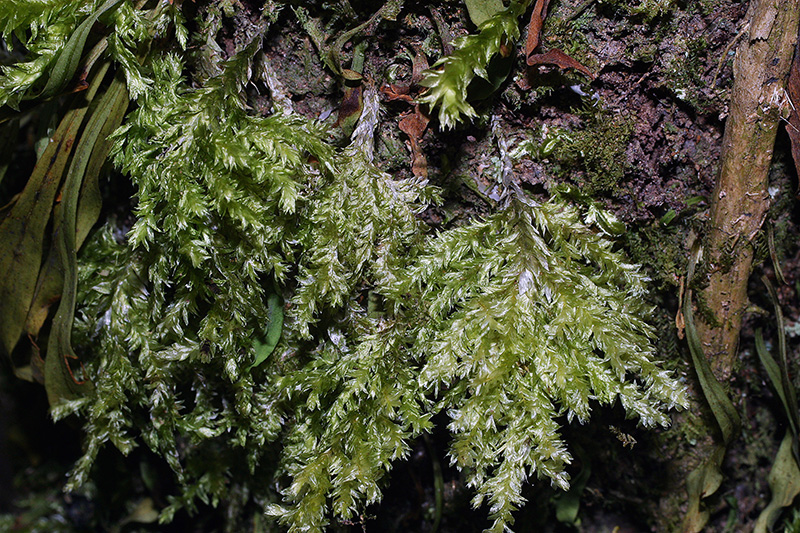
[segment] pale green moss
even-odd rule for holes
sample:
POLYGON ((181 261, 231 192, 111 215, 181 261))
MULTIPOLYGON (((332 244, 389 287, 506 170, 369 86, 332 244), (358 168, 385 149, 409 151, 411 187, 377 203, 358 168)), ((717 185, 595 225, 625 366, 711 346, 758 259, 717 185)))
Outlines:
MULTIPOLYGON (((562 194, 544 203, 534 202, 511 180, 514 157, 549 154, 552 146, 512 148, 491 120, 498 147, 495 211, 484 218, 435 234, 418 215, 438 199, 436 190, 420 179, 399 180, 383 171, 373 148, 381 109, 375 88, 365 86, 360 117, 346 149, 331 145, 325 125, 294 113, 286 102, 268 117, 253 114, 244 91, 253 82, 254 62, 267 21, 224 63, 206 59, 202 74, 189 83, 183 45, 163 50, 151 39, 184 22, 176 4, 139 13, 128 3, 108 19, 120 28, 108 51, 136 93, 137 105, 114 135, 113 163, 136 187, 135 224, 116 239, 111 227, 96 234, 81 259, 76 335, 93 389, 78 399, 53 406, 56 419, 75 413, 84 421, 85 449, 67 483, 71 491, 87 483, 100 450, 110 444, 125 454, 142 445, 169 464, 177 487, 159 516, 163 522, 203 501, 236 514, 245 498, 292 531, 321 531, 333 520, 352 520, 382 497, 381 486, 394 463, 408 457, 411 439, 431 431, 436 414, 450 416, 451 461, 465 472, 477 506, 486 501, 497 533, 510 528, 527 479, 538 477, 566 490, 571 456, 559 433, 563 421, 588 421, 594 408, 618 403, 646 426, 667 425, 669 409, 687 404, 682 385, 655 362, 644 275, 614 244, 623 226, 594 205, 578 209, 562 194), (265 335, 280 341, 258 357, 265 335), (130 62, 130 52, 151 46, 141 61, 130 62)), ((470 113, 465 90, 504 41, 518 37, 517 18, 528 2, 512 2, 507 11, 482 24, 480 38, 463 40, 456 55, 428 74, 426 102, 439 109, 443 126, 451 126, 470 113)), ((608 145, 596 154, 582 135, 571 148, 581 145, 598 190, 618 180, 622 121, 612 121, 608 145)), ((207 18, 198 26, 212 32, 220 26, 207 18)))

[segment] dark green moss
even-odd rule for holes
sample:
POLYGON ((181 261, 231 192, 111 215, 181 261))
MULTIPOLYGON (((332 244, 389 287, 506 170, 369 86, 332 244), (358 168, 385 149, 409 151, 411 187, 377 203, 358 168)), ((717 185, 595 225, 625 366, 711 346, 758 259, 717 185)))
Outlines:
POLYGON ((626 161, 625 152, 633 131, 634 121, 631 116, 615 114, 587 106, 581 113, 586 116, 585 128, 571 133, 554 151, 551 159, 558 160, 561 175, 575 179, 572 171, 579 170, 578 180, 584 191, 589 194, 608 193, 613 191, 623 177, 628 166, 626 161))
POLYGON ((677 287, 679 278, 686 272, 686 252, 682 244, 683 232, 677 225, 666 227, 659 222, 654 222, 650 225, 641 227, 635 231, 630 231, 625 234, 625 245, 634 260, 650 267, 650 275, 658 286, 663 289, 677 287))

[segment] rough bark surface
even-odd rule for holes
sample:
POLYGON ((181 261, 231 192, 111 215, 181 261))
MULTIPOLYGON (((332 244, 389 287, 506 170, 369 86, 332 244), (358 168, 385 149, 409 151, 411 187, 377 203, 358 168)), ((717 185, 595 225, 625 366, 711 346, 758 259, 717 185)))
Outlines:
POLYGON ((785 102, 785 88, 796 42, 800 4, 795 0, 765 0, 751 4, 749 29, 737 52, 734 64, 734 83, 723 142, 720 173, 712 197, 710 229, 705 247, 709 282, 703 293, 705 309, 713 310, 712 314, 700 328, 707 355, 712 359, 712 368, 719 379, 726 381, 730 376, 736 356, 743 315, 747 305, 747 285, 751 272, 754 253, 754 241, 763 223, 769 204, 768 177, 782 106, 785 102))

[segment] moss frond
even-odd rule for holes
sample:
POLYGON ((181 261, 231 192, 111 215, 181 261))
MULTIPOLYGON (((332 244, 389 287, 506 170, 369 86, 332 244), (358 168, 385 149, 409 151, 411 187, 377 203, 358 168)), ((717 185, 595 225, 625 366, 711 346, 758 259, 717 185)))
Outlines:
POLYGON ((21 101, 36 97, 37 93, 34 85, 41 81, 52 68, 54 61, 77 26, 95 10, 104 0, 90 0, 74 1, 54 0, 33 2, 29 0, 10 0, 0 4, 0 33, 7 48, 13 49, 15 37, 24 47, 26 54, 21 61, 0 67, 0 106, 8 105, 16 110, 21 101))
MULTIPOLYGON (((86 447, 67 484, 72 490, 87 482, 101 447, 111 444, 125 454, 143 444, 171 467, 177 486, 160 518, 167 522, 182 507, 193 511, 198 501, 217 506, 249 498, 292 531, 321 531, 333 519, 350 520, 381 498, 381 485, 393 464, 407 457, 411 440, 432 429, 432 417, 444 411, 450 418, 451 462, 465 471, 477 505, 487 501, 497 532, 510 527, 528 478, 541 477, 566 490, 571 456, 560 434, 561 419, 587 421, 596 406, 619 403, 646 426, 668 424, 666 410, 686 403, 682 386, 654 362, 643 273, 613 246, 618 224, 595 207, 582 211, 559 197, 541 205, 527 200, 513 181, 513 154, 494 123, 501 159, 497 186, 508 190, 502 207, 484 219, 436 233, 419 216, 437 197, 437 191, 421 179, 397 179, 382 170, 372 148, 381 110, 376 90, 365 81, 362 112, 347 148, 334 147, 323 124, 295 113, 287 96, 270 116, 255 115, 244 96, 265 29, 258 25, 226 62, 212 60, 218 48, 197 59, 196 76, 188 81, 186 33, 178 3, 161 2, 145 13, 126 0, 103 18, 109 24, 108 55, 125 76, 136 105, 113 136, 112 162, 135 187, 135 221, 129 229, 110 221, 82 250, 75 340, 94 388, 85 397, 53 407, 56 418, 77 414, 85 421, 86 447), (274 342, 256 363, 256 345, 267 327, 274 342), (173 30, 178 41, 161 50, 150 45, 173 30)), ((85 2, 32 2, 36 16, 12 15, 5 4, 0 9, 0 27, 7 42, 13 32, 30 50, 29 61, 6 67, 0 79, 0 102, 14 106, 31 97, 67 38, 101 3, 85 2)), ((481 24, 480 33, 460 40, 453 55, 443 59, 426 75, 424 102, 438 109, 445 129, 476 113, 466 100, 467 87, 504 44, 519 38, 518 19, 530 2, 513 0, 507 9, 481 24)), ((232 2, 200 14, 201 40, 211 42, 232 2)), ((282 96, 276 75, 266 65, 262 71, 276 101, 282 96)))
POLYGON ((446 129, 452 129, 465 118, 472 118, 476 116, 475 110, 467 101, 467 89, 473 79, 478 76, 488 80, 487 66, 492 58, 499 53, 503 44, 515 42, 519 37, 518 19, 528 7, 530 0, 512 0, 508 8, 496 14, 481 24, 479 33, 462 37, 454 41, 455 51, 451 54, 440 59, 426 73, 420 84, 428 88, 427 92, 419 98, 419 102, 427 104, 433 109, 439 108, 438 115, 441 126, 446 129))
POLYGON ((511 512, 522 503, 521 486, 530 475, 547 478, 558 488, 569 488, 564 466, 572 460, 559 434, 558 416, 588 421, 593 403, 611 405, 617 400, 646 426, 667 425, 666 409, 687 405, 682 386, 653 363, 652 329, 642 318, 648 311, 643 302, 646 278, 635 265, 628 265, 609 239, 586 223, 576 208, 555 200, 540 206, 513 199, 509 208, 480 222, 442 233, 428 244, 412 266, 381 289, 400 306, 409 305, 423 313, 412 350, 425 363, 420 372, 420 383, 449 413, 454 440, 450 453, 454 465, 468 470, 469 483, 477 490, 476 506, 487 497, 495 522, 491 531, 501 531, 514 521, 511 512))

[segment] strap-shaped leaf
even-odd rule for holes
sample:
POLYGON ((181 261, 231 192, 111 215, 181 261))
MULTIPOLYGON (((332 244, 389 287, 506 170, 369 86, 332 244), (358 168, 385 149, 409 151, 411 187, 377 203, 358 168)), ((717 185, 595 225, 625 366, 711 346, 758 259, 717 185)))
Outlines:
POLYGON ((88 106, 83 104, 67 112, 38 161, 22 193, 0 224, 0 270, 3 274, 0 280, 0 348, 10 355, 22 332, 34 293, 43 257, 45 229, 49 221, 55 198, 88 106))
POLYGON ((80 192, 76 222, 76 249, 80 249, 89 232, 98 220, 101 211, 102 201, 99 185, 99 177, 114 143, 110 138, 111 134, 121 125, 129 105, 129 93, 119 71, 116 79, 106 92, 112 94, 114 99, 109 110, 91 154, 91 158, 86 168, 80 192))
POLYGON ((791 505, 795 498, 800 492, 800 469, 793 453, 793 448, 797 441, 791 431, 787 431, 782 441, 768 478, 772 496, 771 501, 758 517, 754 530, 755 533, 764 533, 771 531, 783 508, 791 505))
POLYGON ((267 324, 264 336, 257 339, 254 343, 256 357, 254 362, 250 368, 253 369, 265 361, 272 353, 276 347, 280 339, 282 331, 284 317, 283 312, 283 305, 280 298, 277 294, 271 294, 268 299, 269 313, 267 324))
MULTIPOLYGON (((86 125, 71 163, 62 194, 61 219, 55 221, 57 229, 53 244, 58 253, 64 276, 64 284, 58 309, 53 320, 45 362, 45 386, 51 407, 63 399, 72 399, 80 395, 91 384, 84 378, 74 376, 71 363, 78 359, 71 346, 71 335, 77 292, 77 259, 76 232, 78 213, 78 203, 82 185, 89 165, 93 163, 92 172, 99 170, 96 157, 107 157, 107 147, 100 139, 119 123, 128 103, 128 98, 123 79, 117 77, 103 96, 86 125)), ((109 65, 105 64, 94 78, 90 91, 96 91, 109 65)))
MULTIPOLYGON (((692 291, 689 290, 683 304, 683 312, 686 325, 686 336, 693 364, 705 398, 709 405, 721 431, 724 445, 727 446, 739 432, 741 427, 741 421, 737 411, 724 388, 715 377, 704 353, 693 318, 692 301, 692 291)), ((691 281, 694 271, 698 250, 690 261, 687 279, 691 281)))
POLYGON ((780 399, 789 422, 789 427, 781 444, 770 473, 769 480, 772 498, 769 504, 759 516, 754 529, 755 533, 765 533, 773 527, 782 509, 790 505, 800 491, 800 454, 798 436, 800 424, 796 394, 793 384, 789 377, 785 334, 783 317, 776 291, 769 279, 762 275, 762 281, 766 287, 775 310, 778 340, 778 359, 774 358, 767 349, 760 328, 756 332, 756 350, 770 380, 780 399))
POLYGON ((55 58, 53 67, 47 82, 40 96, 46 98, 58 94, 73 77, 78 67, 86 41, 92 27, 101 15, 117 7, 124 0, 107 0, 90 16, 77 27, 64 47, 55 58))
POLYGON ((784 364, 780 364, 769 352, 764 341, 761 329, 757 329, 755 338, 756 350, 770 380, 780 399, 787 416, 790 427, 790 431, 794 438, 793 452, 800 464, 800 457, 797 452, 798 444, 797 440, 798 434, 798 410, 796 396, 793 386, 786 373, 785 358, 785 351, 781 352, 783 355, 782 359, 784 364))
MULTIPOLYGON (((121 123, 127 108, 128 94, 124 83, 114 83, 107 91, 116 93, 117 100, 104 123, 95 145, 81 185, 76 220, 75 248, 79 249, 99 216, 102 202, 99 189, 98 180, 102 167, 105 162, 112 145, 108 137, 121 123)), ((51 248, 39 274, 34 295, 25 324, 24 332, 35 337, 45 322, 49 309, 61 296, 63 285, 63 265, 59 259, 58 250, 51 248)), ((58 221, 63 219, 60 213, 62 205, 54 211, 54 218, 58 221)), ((59 232, 59 227, 54 224, 54 233, 59 232)), ((98 109, 95 113, 102 111, 98 109)))
MULTIPOLYGON (((693 318, 692 301, 692 291, 688 290, 683 303, 683 311, 686 329, 686 336, 693 364, 705 398, 719 427, 722 437, 722 442, 717 443, 706 458, 687 478, 688 508, 682 526, 682 531, 695 533, 701 531, 707 522, 709 515, 708 511, 702 508, 701 500, 717 491, 723 479, 721 468, 727 446, 739 433, 741 426, 741 419, 723 387, 715 377, 705 356, 693 318)), ((690 258, 687 279, 691 281, 701 249, 697 244, 693 250, 690 258)))
POLYGON ((800 465, 800 451, 798 447, 798 435, 800 431, 800 416, 795 389, 788 372, 788 362, 783 315, 775 289, 767 277, 762 276, 762 281, 766 287, 775 311, 778 340, 778 358, 777 360, 767 351, 760 328, 756 332, 756 350, 760 359, 766 370, 769 378, 781 401, 789 422, 791 432, 794 438, 793 451, 795 457, 800 465))

